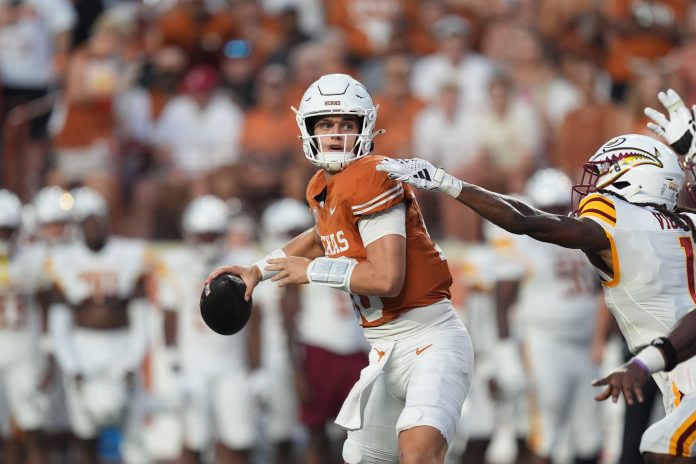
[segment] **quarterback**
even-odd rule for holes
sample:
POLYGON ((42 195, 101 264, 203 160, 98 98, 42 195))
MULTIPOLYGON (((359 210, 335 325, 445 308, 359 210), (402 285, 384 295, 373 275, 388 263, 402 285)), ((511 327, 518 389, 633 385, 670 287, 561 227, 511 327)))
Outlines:
POLYGON ((332 74, 323 76, 308 88, 295 112, 305 155, 319 169, 308 185, 306 197, 315 219, 314 226, 251 267, 225 266, 210 273, 209 280, 224 272, 239 274, 246 283, 248 299, 260 281, 270 279, 282 286, 290 284, 311 284, 337 288, 350 294, 356 314, 372 347, 369 363, 348 395, 335 421, 349 432, 342 451, 346 463, 443 463, 448 444, 453 438, 464 400, 468 391, 473 367, 472 347, 468 333, 454 312, 450 300, 451 275, 444 254, 429 237, 411 187, 394 180, 374 168, 384 159, 371 154, 378 108, 363 85, 348 75, 332 74))
MULTIPOLYGON (((602 281, 605 299, 632 351, 636 353, 655 338, 665 336, 680 318, 694 307, 696 300, 694 273, 695 215, 676 208, 676 201, 686 178, 675 152, 668 146, 647 136, 628 134, 609 140, 586 162, 583 182, 572 189, 582 196, 574 216, 567 216, 545 213, 517 200, 463 182, 422 160, 386 160, 377 168, 393 177, 418 187, 446 192, 490 221, 515 234, 524 234, 541 241, 582 250, 595 268, 602 281)), ((696 394, 696 361, 686 361, 667 374, 655 372, 654 377, 662 392, 667 416, 649 428, 642 437, 641 449, 648 463, 672 463, 691 462, 696 449, 696 416, 688 398, 696 394)))

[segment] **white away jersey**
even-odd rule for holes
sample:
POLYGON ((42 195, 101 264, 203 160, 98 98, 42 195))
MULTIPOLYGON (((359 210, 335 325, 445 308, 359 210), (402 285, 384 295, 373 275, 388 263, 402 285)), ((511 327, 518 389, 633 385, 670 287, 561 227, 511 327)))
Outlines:
MULTIPOLYGON (((632 351, 658 337, 667 335, 677 320, 696 306, 696 281, 694 277, 694 241, 690 231, 685 230, 667 216, 650 207, 640 207, 611 196, 595 193, 585 198, 579 205, 578 215, 594 220, 604 228, 611 242, 614 277, 602 276, 606 303, 614 315, 632 351)), ((691 369, 695 374, 688 373, 688 361, 676 368, 670 375, 682 393, 693 391, 696 384, 696 369, 691 369)))
POLYGON ((527 236, 512 235, 513 249, 511 253, 520 267, 523 276, 516 305, 517 312, 522 328, 535 328, 545 330, 551 335, 577 340, 588 341, 592 339, 595 327, 595 319, 598 305, 600 283, 595 271, 585 255, 579 250, 569 249, 532 239, 527 236))
POLYGON ((81 240, 54 248, 47 260, 47 269, 68 303, 73 306, 78 305, 90 299, 100 303, 109 298, 131 299, 139 280, 150 269, 151 261, 145 242, 138 240, 115 237, 111 237, 103 248, 96 252, 88 248, 81 240))

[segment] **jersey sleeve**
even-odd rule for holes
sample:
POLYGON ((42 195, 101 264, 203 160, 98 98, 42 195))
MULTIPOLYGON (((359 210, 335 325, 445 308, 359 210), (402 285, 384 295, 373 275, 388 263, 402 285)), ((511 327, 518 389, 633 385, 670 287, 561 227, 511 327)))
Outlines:
POLYGON ((584 198, 580 203, 578 209, 578 217, 592 219, 609 232, 612 232, 617 223, 617 214, 615 202, 607 197, 598 193, 593 193, 584 198))
POLYGON ((376 166, 382 158, 380 157, 370 157, 372 158, 360 164, 353 174, 352 193, 350 197, 351 209, 352 214, 356 217, 360 217, 373 214, 390 208, 403 201, 405 197, 404 187, 401 183, 389 178, 385 172, 375 170, 376 166))

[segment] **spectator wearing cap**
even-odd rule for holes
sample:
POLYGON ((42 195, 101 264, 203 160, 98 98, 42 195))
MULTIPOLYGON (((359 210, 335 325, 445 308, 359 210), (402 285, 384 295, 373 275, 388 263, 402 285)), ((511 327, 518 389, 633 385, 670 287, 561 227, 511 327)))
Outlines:
POLYGON ((415 95, 425 101, 432 101, 438 97, 440 86, 447 81, 454 81, 459 89, 461 105, 468 108, 474 108, 487 100, 487 86, 493 71, 493 66, 489 60, 471 49, 469 23, 462 17, 455 15, 446 15, 437 20, 433 26, 433 33, 438 42, 438 51, 434 53, 421 58, 415 63, 411 81, 411 86, 415 95))
POLYGON ((219 75, 215 69, 207 65, 200 65, 191 69, 185 76, 182 83, 182 94, 170 100, 163 109, 161 116, 154 127, 153 142, 158 159, 160 175, 160 192, 156 196, 168 206, 174 222, 179 217, 181 210, 192 196, 209 193, 224 197, 231 196, 236 184, 234 171, 240 155, 239 145, 244 116, 240 108, 226 95, 218 91, 219 75))

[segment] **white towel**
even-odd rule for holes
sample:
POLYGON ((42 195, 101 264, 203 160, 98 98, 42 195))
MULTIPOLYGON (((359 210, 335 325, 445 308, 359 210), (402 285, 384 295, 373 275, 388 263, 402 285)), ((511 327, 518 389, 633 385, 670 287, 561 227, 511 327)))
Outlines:
POLYGON ((341 427, 350 431, 362 429, 364 411, 374 383, 380 374, 391 354, 395 343, 394 341, 386 341, 373 344, 369 356, 369 365, 362 370, 359 379, 352 388, 334 422, 341 427))

